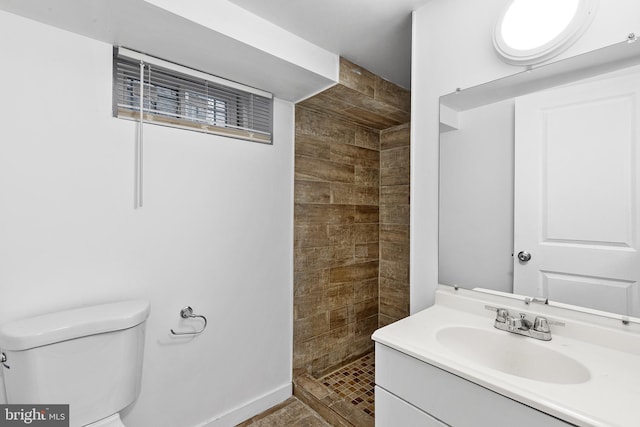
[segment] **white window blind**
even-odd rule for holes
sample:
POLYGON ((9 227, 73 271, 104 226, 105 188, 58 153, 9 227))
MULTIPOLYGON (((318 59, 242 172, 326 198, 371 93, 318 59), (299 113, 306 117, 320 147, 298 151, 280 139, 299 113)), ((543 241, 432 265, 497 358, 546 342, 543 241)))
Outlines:
POLYGON ((122 48, 114 48, 114 116, 127 119, 140 120, 140 106, 143 105, 143 122, 182 128, 264 143, 272 143, 272 98, 271 94, 245 86, 175 64, 122 48), (141 63, 143 68, 143 81, 141 84, 141 63), (143 95, 141 104, 140 99, 141 91, 143 95))

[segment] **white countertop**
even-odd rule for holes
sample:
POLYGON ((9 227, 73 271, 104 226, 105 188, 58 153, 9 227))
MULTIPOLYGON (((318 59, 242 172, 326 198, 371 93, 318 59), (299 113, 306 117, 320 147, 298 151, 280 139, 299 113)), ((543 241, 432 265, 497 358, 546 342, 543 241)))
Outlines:
MULTIPOLYGON (((428 309, 380 329, 373 334, 373 340, 466 379, 524 404, 579 426, 624 427, 640 427, 640 325, 633 323, 625 325, 619 320, 547 305, 525 305, 522 301, 507 297, 445 287, 440 287, 436 294, 436 304, 428 309), (516 335, 493 328, 495 313, 486 306, 506 308, 512 313, 525 313, 531 318, 540 315, 562 323, 566 326, 551 326, 552 340, 547 342, 519 336, 529 344, 542 346, 574 359, 588 369, 590 375, 587 381, 577 384, 562 384, 539 381, 505 373, 474 362, 471 352, 461 354, 442 344, 436 337, 438 332, 448 327, 465 327, 482 329, 501 334, 516 335)), ((545 364, 543 359, 531 362, 545 364)))

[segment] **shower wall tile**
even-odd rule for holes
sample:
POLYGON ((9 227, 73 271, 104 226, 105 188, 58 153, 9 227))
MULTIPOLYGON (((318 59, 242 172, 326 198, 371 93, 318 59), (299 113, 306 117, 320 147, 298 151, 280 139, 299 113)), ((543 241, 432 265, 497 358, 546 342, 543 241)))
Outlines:
POLYGON ((406 167, 392 168, 386 168, 381 170, 381 185, 395 185, 410 184, 410 169, 407 165, 406 167))
POLYGON ((294 320, 294 336, 301 341, 329 332, 329 313, 323 312, 310 317, 294 320))
POLYGON ((296 155, 328 160, 330 159, 330 145, 326 143, 323 139, 307 135, 297 135, 295 142, 295 151, 296 155))
POLYGON ((379 202, 379 192, 378 188, 370 187, 339 183, 330 183, 330 202, 338 204, 365 205, 377 205, 379 202))
MULTIPOLYGON (((294 210, 294 225, 307 224, 348 224, 354 222, 356 213, 354 206, 344 205, 312 204, 300 203, 295 203, 294 210)), ((294 185, 297 186, 298 180, 296 180, 294 185)))
POLYGON ((385 150, 381 151, 380 156, 380 166, 383 171, 389 168, 408 168, 409 164, 410 154, 410 147, 406 146, 407 147, 398 147, 385 150))
POLYGON ((378 260, 370 262, 361 263, 343 267, 332 268, 330 272, 330 283, 353 282, 378 277, 378 260))
POLYGON ((409 260, 409 246, 405 243, 401 243, 381 242, 380 247, 380 256, 381 260, 394 261, 408 264, 409 260))
POLYGON ((331 191, 331 185, 327 182, 298 180, 298 185, 295 186, 295 199, 300 203, 325 204, 330 203, 331 191))
POLYGON ((314 375, 319 375, 334 367, 370 351, 374 347, 370 337, 378 323, 379 274, 380 160, 378 132, 297 106, 296 111, 296 131, 294 236, 294 369, 303 369, 314 375))
POLYGON ((410 189, 409 185, 385 185, 380 187, 380 205, 404 205, 408 206, 410 203, 410 189))
POLYGON ((410 131, 410 123, 387 129, 382 132, 380 136, 380 150, 387 150, 400 147, 408 147, 409 145, 407 142, 409 137, 408 134, 410 131))
POLYGON ((392 279, 406 283, 409 283, 409 267, 408 263, 391 261, 385 260, 380 260, 380 278, 388 278, 392 279))
POLYGON ((378 299, 370 299, 368 300, 362 301, 355 304, 354 309, 355 307, 355 314, 356 320, 360 321, 365 320, 378 314, 378 299))
POLYGON ((376 224, 357 224, 353 225, 353 238, 355 243, 361 243, 378 242, 379 238, 379 224, 375 223, 376 224))
POLYGON ((341 84, 346 86, 372 98, 375 96, 376 75, 361 67, 341 57, 340 62, 339 80, 341 84))
POLYGON ((379 237, 381 242, 393 242, 406 244, 408 248, 410 238, 409 229, 410 226, 407 224, 380 224, 380 232, 379 237))
POLYGON ((384 326, 409 315, 409 294, 410 252, 409 239, 410 203, 410 123, 382 131, 380 139, 381 144, 380 213, 380 243, 379 316, 378 321, 380 327, 384 326))
POLYGON ((322 269, 319 270, 294 271, 294 296, 299 296, 311 293, 320 292, 329 285, 330 269, 322 269))
MULTIPOLYGON (((349 117, 349 118, 362 124, 373 128, 378 127, 388 127, 393 126, 404 119, 406 113, 395 110, 386 109, 382 111, 373 112, 368 109, 369 108, 356 106, 347 109, 342 112, 349 117)), ((357 98, 352 98, 351 102, 357 101, 357 98)), ((347 92, 345 89, 343 92, 347 92)))
POLYGON ((294 320, 302 319, 311 317, 327 311, 327 298, 325 292, 321 291, 307 293, 300 296, 294 296, 294 320))
MULTIPOLYGON (((381 186, 410 185, 410 146, 399 147, 395 146, 392 148, 381 150, 381 186)), ((409 139, 409 129, 404 129, 403 134, 409 139)), ((393 143, 398 145, 398 142, 393 143)))
POLYGON ((357 243, 355 246, 355 256, 356 262, 361 261, 367 261, 379 258, 380 247, 378 243, 357 243))
POLYGON ((356 321, 356 335, 365 337, 371 336, 378 327, 377 316, 370 316, 360 320, 356 321))
POLYGON ((309 137, 315 137, 315 140, 329 143, 338 142, 355 145, 356 127, 347 122, 341 121, 327 115, 319 114, 314 111, 302 108, 296 108, 296 139, 298 136, 309 137))
POLYGON ((308 247, 294 249, 294 271, 309 270, 313 270, 347 265, 354 263, 354 251, 352 245, 342 245, 338 246, 308 247))
POLYGON ((380 168, 380 151, 369 149, 337 142, 332 142, 330 145, 330 160, 347 165, 351 165, 372 168, 380 168))
MULTIPOLYGON (((344 59, 340 59, 340 66, 339 83, 312 97, 300 102, 298 106, 315 111, 321 111, 359 125, 379 131, 406 123, 410 121, 410 92, 373 74, 367 70, 344 59)), ((376 136, 378 146, 374 147, 358 139, 357 134, 355 145, 379 149, 379 138, 376 136)), ((307 133, 311 132, 309 123, 300 123, 300 129, 304 128, 307 133)), ((324 132, 321 130, 315 130, 316 134, 324 132)), ((372 144, 374 139, 372 136, 369 140, 372 144)))
POLYGON ((392 317, 379 313, 378 320, 379 318, 378 328, 381 328, 390 324, 398 320, 394 317, 392 317))
POLYGON ((379 131, 361 127, 356 128, 355 141, 355 145, 360 147, 367 148, 378 151, 380 150, 380 135, 379 131))
MULTIPOLYGON (((340 114, 347 119, 351 121, 370 128, 380 130, 406 123, 410 120, 410 113, 408 112, 365 95, 357 90, 348 87, 344 85, 336 85, 328 89, 318 96, 319 105, 326 104, 327 109, 334 114, 340 114), (339 103, 334 102, 335 99, 340 99, 339 103), (333 110, 337 108, 340 110, 333 110)), ((306 99, 302 104, 308 106, 306 99)))
POLYGON ((378 76, 376 76, 375 83, 375 98, 380 101, 398 108, 403 111, 410 111, 411 101, 411 95, 410 91, 385 80, 378 76))
POLYGON ((326 226, 327 230, 327 234, 331 243, 334 244, 352 244, 354 240, 354 235, 355 225, 347 224, 330 224, 326 226))
POLYGON ((359 166, 355 166, 355 184, 364 186, 368 187, 372 187, 379 190, 380 174, 380 170, 377 168, 370 168, 359 166))
POLYGON ((396 224, 409 225, 410 221, 410 209, 409 205, 381 205, 380 208, 380 220, 382 224, 396 224))
POLYGON ((332 285, 328 288, 326 292, 328 308, 330 310, 341 307, 345 307, 353 305, 354 297, 354 288, 353 283, 342 283, 340 284, 332 285))
POLYGON ((408 314, 409 284, 410 124, 410 92, 391 83, 342 58, 340 66, 340 83, 296 105, 294 240, 294 339, 293 368, 319 376, 373 350, 371 335, 379 325, 388 324, 408 314))
POLYGON ((324 91, 316 95, 301 102, 299 106, 315 111, 328 112, 335 112, 344 111, 353 106, 347 102, 347 101, 333 95, 334 91, 326 93, 324 91))
POLYGON ((370 205, 371 206, 364 206, 360 205, 355 207, 354 211, 354 221, 357 223, 372 223, 379 224, 379 207, 370 205))
POLYGON ((296 179, 303 179, 324 181, 331 182, 336 182, 355 183, 355 166, 346 164, 339 162, 303 156, 296 156, 295 167, 295 173, 296 179))
POLYGON ((397 320, 397 319, 405 317, 409 315, 409 287, 408 283, 391 279, 382 276, 380 279, 380 314, 397 320))
POLYGON ((354 303, 360 302, 365 300, 374 299, 378 299, 378 295, 379 281, 377 277, 371 279, 360 281, 354 283, 354 303))
POLYGON ((294 248, 328 246, 334 244, 334 242, 329 236, 327 224, 309 224, 305 225, 296 225, 294 228, 294 248))
POLYGON ((335 309, 329 313, 330 317, 330 330, 334 330, 341 327, 345 326, 350 323, 353 316, 352 311, 348 309, 351 308, 346 306, 339 309, 335 309))

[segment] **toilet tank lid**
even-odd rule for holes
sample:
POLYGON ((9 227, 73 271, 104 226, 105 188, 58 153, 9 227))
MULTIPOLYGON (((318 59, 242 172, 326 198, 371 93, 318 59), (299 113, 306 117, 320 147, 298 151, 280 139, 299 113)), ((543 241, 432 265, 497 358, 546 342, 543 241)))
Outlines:
POLYGON ((130 328, 143 322, 147 319, 150 309, 149 302, 144 300, 129 300, 120 302, 97 305, 67 310, 9 322, 0 327, 0 349, 16 351, 25 350, 71 339, 130 328))

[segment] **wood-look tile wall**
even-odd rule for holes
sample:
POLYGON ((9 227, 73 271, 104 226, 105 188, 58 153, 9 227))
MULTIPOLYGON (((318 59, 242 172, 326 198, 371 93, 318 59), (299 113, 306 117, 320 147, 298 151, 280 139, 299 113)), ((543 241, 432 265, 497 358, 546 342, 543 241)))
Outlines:
POLYGON ((410 202, 410 124, 406 124, 384 130, 380 134, 380 156, 381 160, 380 177, 380 260, 379 307, 379 325, 384 326, 409 315, 409 236, 410 202))
POLYGON ((319 376, 371 350, 373 346, 370 336, 378 326, 379 224, 380 143, 379 132, 297 105, 296 112, 294 254, 294 369, 303 369, 315 376, 319 376))
POLYGON ((316 111, 329 112, 351 122, 374 129, 381 130, 410 122, 410 91, 389 82, 359 66, 341 58, 340 63, 340 83, 303 101, 299 105, 316 111))
POLYGON ((303 370, 317 377, 343 365, 374 349, 370 337, 376 328, 407 316, 409 310, 409 149, 410 92, 342 58, 340 64, 340 83, 296 105, 294 300, 294 339, 293 366, 296 371, 303 370))

